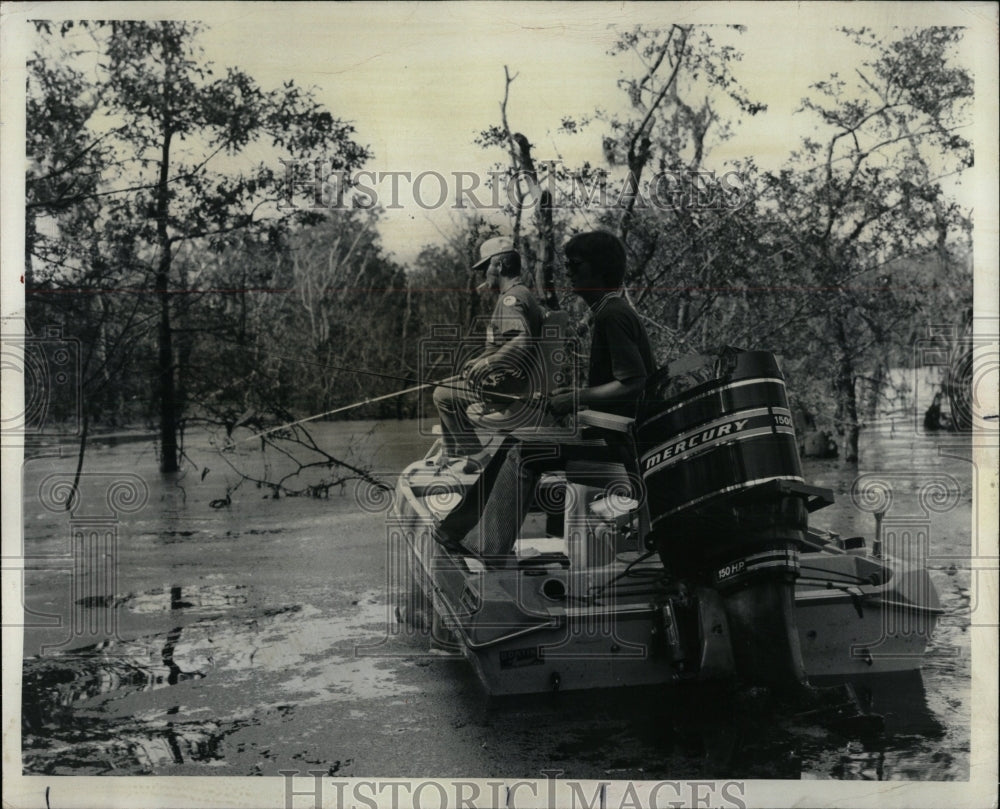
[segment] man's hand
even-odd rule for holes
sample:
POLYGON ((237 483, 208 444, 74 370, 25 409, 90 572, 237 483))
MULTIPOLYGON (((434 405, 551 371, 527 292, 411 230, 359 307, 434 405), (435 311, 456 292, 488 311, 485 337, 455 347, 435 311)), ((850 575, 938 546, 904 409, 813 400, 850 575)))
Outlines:
POLYGON ((474 379, 477 374, 482 372, 482 365, 486 364, 485 361, 488 355, 482 355, 468 360, 461 368, 460 375, 463 380, 469 380, 474 379))
POLYGON ((485 374, 489 372, 491 365, 490 356, 482 356, 466 364, 463 374, 473 385, 480 385, 485 374))
POLYGON ((547 404, 548 411, 557 417, 565 415, 574 411, 577 406, 577 393, 575 388, 569 387, 562 387, 554 390, 550 393, 547 404))

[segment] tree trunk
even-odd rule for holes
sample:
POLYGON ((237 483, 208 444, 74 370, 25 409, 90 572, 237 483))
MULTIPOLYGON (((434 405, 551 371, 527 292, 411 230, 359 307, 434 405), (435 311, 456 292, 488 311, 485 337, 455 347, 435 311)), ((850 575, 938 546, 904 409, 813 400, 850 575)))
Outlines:
POLYGON ((89 409, 84 404, 82 416, 82 426, 79 445, 77 465, 71 488, 71 494, 66 501, 66 511, 72 510, 79 501, 80 497, 79 492, 79 484, 82 472, 89 429, 89 409))
POLYGON ((943 388, 950 405, 952 421, 951 429, 960 432, 971 432, 973 424, 973 353, 974 349, 972 309, 963 312, 961 333, 952 347, 943 388))
POLYGON ((169 195, 169 168, 171 133, 169 120, 164 120, 165 128, 161 151, 157 192, 157 239, 160 252, 160 258, 155 280, 155 290, 160 309, 158 333, 158 358, 157 365, 160 418, 160 442, 161 448, 160 471, 165 474, 178 471, 177 408, 175 387, 169 288, 169 275, 171 264, 171 248, 168 229, 169 195))
POLYGON ((559 310, 559 299, 554 287, 555 244, 552 205, 552 196, 549 190, 543 190, 539 204, 538 213, 538 226, 540 253, 537 269, 536 280, 538 287, 538 293, 545 306, 552 310, 559 310))
POLYGON ((466 291, 467 313, 464 319, 467 332, 470 328, 480 313, 480 293, 477 289, 475 274, 469 270, 466 274, 467 282, 466 291))
POLYGON ((555 250, 551 192, 540 189, 537 173, 530 152, 530 143, 522 133, 512 133, 507 119, 506 110, 510 86, 515 77, 511 77, 509 70, 505 65, 505 92, 501 107, 501 119, 503 128, 508 140, 513 174, 512 181, 517 189, 515 205, 514 228, 514 243, 525 255, 537 295, 549 310, 559 310, 559 301, 554 285, 555 250), (538 239, 538 251, 533 250, 529 238, 523 241, 519 238, 524 197, 520 183, 522 177, 526 180, 535 205, 534 222, 538 239))
POLYGON ((167 273, 161 271, 156 275, 156 291, 160 306, 160 314, 158 334, 158 363, 157 361, 159 404, 161 456, 160 463, 160 472, 169 473, 178 471, 176 400, 175 395, 172 338, 167 273))
POLYGON ((554 241, 554 229, 552 207, 552 196, 549 190, 542 190, 538 181, 538 176, 530 151, 530 143, 522 133, 513 133, 512 138, 517 147, 515 173, 523 175, 528 180, 535 208, 534 217, 538 247, 537 251, 528 251, 529 266, 534 266, 534 278, 536 293, 546 307, 552 310, 559 310, 559 304, 554 285, 555 250, 554 241))
POLYGON ((837 369, 835 383, 835 390, 837 398, 837 409, 843 429, 841 450, 844 461, 850 463, 857 463, 859 456, 858 448, 859 438, 858 412, 854 368, 842 321, 838 321, 836 329, 837 347, 837 369))
POLYGON ((645 136, 632 142, 629 147, 627 157, 628 171, 622 196, 623 207, 618 226, 618 234, 624 245, 628 243, 628 237, 632 227, 634 211, 638 198, 642 174, 650 155, 651 140, 645 136))
POLYGON ((178 455, 183 447, 184 420, 183 415, 187 410, 189 390, 189 380, 190 360, 193 349, 191 336, 182 331, 177 334, 176 360, 174 373, 175 381, 175 420, 178 455))
POLYGON ((871 381, 871 389, 868 402, 868 418, 873 421, 877 419, 883 391, 886 387, 886 369, 882 362, 879 362, 871 381))

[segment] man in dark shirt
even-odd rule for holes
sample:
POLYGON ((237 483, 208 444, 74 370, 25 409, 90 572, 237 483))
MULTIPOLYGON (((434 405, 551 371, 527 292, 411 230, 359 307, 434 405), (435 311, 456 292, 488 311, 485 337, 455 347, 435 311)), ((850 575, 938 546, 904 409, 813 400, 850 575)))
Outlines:
POLYGON ((648 377, 656 368, 649 340, 636 312, 624 297, 622 289, 626 267, 625 249, 620 240, 612 234, 600 230, 576 235, 565 245, 566 269, 574 292, 587 303, 594 315, 587 386, 577 391, 562 389, 555 392, 549 403, 549 409, 556 415, 565 415, 578 406, 634 417, 636 401, 648 377))

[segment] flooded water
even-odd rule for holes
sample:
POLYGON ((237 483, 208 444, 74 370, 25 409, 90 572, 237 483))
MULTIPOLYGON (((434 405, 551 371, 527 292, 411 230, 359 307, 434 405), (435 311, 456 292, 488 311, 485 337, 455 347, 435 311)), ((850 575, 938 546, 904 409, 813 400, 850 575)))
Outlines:
MULTIPOLYGON (((487 700, 468 662, 427 652, 426 639, 405 634, 390 614, 384 521, 392 494, 366 481, 311 489, 323 496, 281 497, 238 479, 229 463, 274 477, 292 470, 286 462, 245 447, 225 458, 202 436, 189 436, 183 473, 166 479, 158 474, 154 446, 147 441, 99 443, 88 451, 80 496, 66 503, 76 456, 53 447, 39 450, 24 466, 25 639, 22 694, 23 769, 26 774, 91 774, 276 775, 280 769, 316 770, 343 775, 543 777, 543 770, 560 770, 565 778, 633 779, 754 778, 866 780, 964 780, 970 776, 970 624, 974 616, 972 468, 967 440, 951 435, 922 436, 896 428, 863 435, 860 466, 846 469, 836 461, 806 461, 807 480, 834 490, 838 503, 813 515, 815 525, 848 536, 874 534, 874 510, 886 511, 882 530, 887 539, 909 530, 945 607, 922 672, 860 679, 854 684, 859 700, 886 719, 881 731, 787 714, 756 694, 729 695, 704 688, 630 690, 626 693, 562 694, 519 700, 487 700)), ((313 433, 325 449, 388 480, 432 443, 409 423, 319 425, 313 433)), ((324 483, 335 470, 318 469, 302 486, 324 483)))

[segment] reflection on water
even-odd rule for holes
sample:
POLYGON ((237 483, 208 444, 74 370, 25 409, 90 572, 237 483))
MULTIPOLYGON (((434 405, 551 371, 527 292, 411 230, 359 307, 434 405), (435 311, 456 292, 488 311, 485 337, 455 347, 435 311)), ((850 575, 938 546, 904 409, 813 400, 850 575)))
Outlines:
POLYGON ((293 695, 297 704, 350 700, 345 673, 365 670, 363 692, 405 693, 411 689, 382 674, 379 661, 352 661, 353 642, 338 651, 350 638, 367 639, 373 635, 372 619, 383 611, 369 594, 340 624, 332 624, 316 610, 299 605, 262 605, 250 586, 169 587, 96 601, 100 608, 112 604, 194 621, 130 641, 108 640, 68 652, 27 657, 23 665, 22 708, 23 767, 26 773, 80 774, 161 772, 183 764, 224 765, 222 743, 228 735, 245 728, 266 728, 295 709, 285 700, 293 695), (235 706, 223 710, 196 687, 210 684, 216 695, 230 693, 235 706), (258 682, 271 681, 265 697, 249 697, 258 682))
POLYGON ((805 777, 832 778, 847 780, 874 780, 925 779, 947 776, 955 761, 940 756, 940 743, 947 733, 946 726, 930 707, 922 671, 854 678, 853 684, 859 699, 866 708, 883 716, 885 725, 883 732, 864 739, 851 739, 837 749, 832 750, 804 739, 802 746, 805 777))
POLYGON ((211 661, 176 659, 175 655, 183 630, 176 627, 152 648, 139 643, 103 643, 68 654, 29 659, 24 662, 22 724, 25 771, 53 774, 67 772, 82 774, 153 772, 161 765, 217 760, 224 728, 217 722, 176 723, 163 717, 178 713, 177 706, 157 714, 117 721, 101 715, 101 698, 120 699, 131 693, 146 692, 206 677, 211 661))
MULTIPOLYGON (((98 698, 119 699, 131 693, 146 692, 206 677, 214 665, 211 656, 187 654, 181 642, 185 627, 174 627, 161 638, 151 637, 145 643, 106 641, 70 652, 24 660, 22 722, 25 771, 51 773, 155 772, 160 765, 218 760, 221 739, 225 733, 219 722, 176 723, 163 718, 178 713, 178 706, 123 722, 100 720, 78 710, 81 703, 91 703, 89 714, 99 713, 98 698)), ((145 613, 175 611, 202 612, 243 605, 247 602, 246 586, 186 588, 175 586, 144 593, 81 599, 76 603, 92 609, 125 608, 145 613)), ((197 633, 202 627, 196 626, 187 631, 197 633)))
POLYGON ((89 596, 78 599, 75 603, 84 607, 99 609, 110 609, 125 608, 132 612, 152 614, 172 611, 183 610, 191 614, 211 613, 218 610, 240 606, 247 604, 247 585, 218 585, 212 586, 158 588, 142 593, 133 593, 115 596, 89 596))
POLYGON ((184 630, 178 627, 170 631, 160 640, 151 637, 149 645, 139 642, 119 643, 108 641, 72 652, 25 659, 22 686, 22 725, 26 731, 39 732, 44 727, 56 727, 69 721, 76 705, 107 695, 121 697, 131 692, 145 692, 205 677, 212 667, 211 657, 191 655, 179 660, 175 656, 184 630))
MULTIPOLYGON (((495 735, 528 750, 537 743, 538 727, 550 728, 559 740, 547 753, 554 766, 599 768, 600 776, 618 779, 674 778, 693 779, 750 779, 851 778, 853 773, 872 769, 877 761, 878 778, 911 778, 906 751, 916 742, 931 744, 942 736, 942 726, 930 715, 919 674, 871 676, 856 683, 862 708, 888 712, 882 723, 858 713, 842 684, 821 683, 823 709, 802 711, 780 704, 763 689, 731 690, 723 686, 689 684, 671 689, 648 687, 608 692, 570 692, 564 694, 494 700, 469 720, 488 724, 495 735), (896 716, 896 709, 907 705, 907 717, 896 716)), ((949 777, 947 768, 920 777, 949 777)))
MULTIPOLYGON (((115 610, 134 619, 129 641, 108 640, 66 653, 25 658, 23 670, 23 762, 28 774, 171 773, 182 765, 222 766, 238 759, 243 773, 275 774, 270 764, 239 760, 245 740, 228 738, 253 726, 267 736, 300 707, 324 717, 397 700, 392 721, 406 724, 411 703, 431 681, 446 688, 457 719, 440 731, 456 740, 465 725, 474 726, 484 750, 503 749, 571 776, 582 771, 604 778, 747 778, 873 780, 947 780, 969 778, 969 619, 976 604, 968 567, 971 466, 955 448, 961 437, 892 435, 865 435, 860 466, 854 470, 829 461, 806 461, 806 479, 834 490, 838 503, 815 514, 815 525, 848 536, 873 536, 874 517, 852 502, 852 487, 861 474, 881 474, 893 487, 892 518, 922 520, 927 529, 926 563, 945 607, 922 672, 856 679, 854 687, 863 708, 884 717, 884 730, 876 734, 778 710, 764 698, 703 688, 625 690, 608 694, 562 694, 535 699, 485 701, 464 661, 414 661, 412 640, 397 638, 398 659, 358 658, 353 649, 382 642, 384 598, 374 591, 329 606, 338 556, 327 556, 309 589, 283 576, 280 553, 298 554, 311 569, 319 543, 356 542, 357 525, 381 521, 383 515, 354 506, 349 496, 328 501, 275 502, 241 490, 243 501, 222 512, 208 508, 217 471, 181 490, 150 475, 150 507, 121 524, 120 535, 134 566, 155 571, 139 584, 130 581, 74 599, 83 610, 115 610), (926 486, 936 475, 939 486, 930 500, 926 486)), ((391 424, 380 432, 372 463, 389 475, 420 454, 430 439, 412 435, 412 426, 391 424)), ((65 551, 66 518, 26 508, 26 543, 55 555, 65 551)), ((103 452, 102 465, 132 470, 134 446, 122 445, 103 452)), ((331 447, 349 425, 321 425, 316 434, 331 447)), ((25 490, 51 469, 28 465, 25 490)), ((310 749, 310 759, 353 752, 310 749)))
POLYGON ((24 737, 24 771, 36 774, 113 775, 153 774, 168 766, 195 763, 212 765, 223 760, 223 739, 246 723, 235 722, 226 724, 210 721, 175 723, 161 718, 133 723, 108 723, 102 720, 77 721, 75 729, 47 739, 43 743, 26 733, 24 737))

